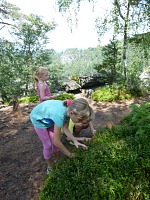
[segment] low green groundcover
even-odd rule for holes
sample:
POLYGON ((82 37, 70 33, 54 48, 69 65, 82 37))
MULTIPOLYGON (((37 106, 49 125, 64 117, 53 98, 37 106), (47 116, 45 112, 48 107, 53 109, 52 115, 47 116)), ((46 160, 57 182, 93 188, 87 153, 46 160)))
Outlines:
MULTIPOLYGON (((127 122, 121 125, 113 127, 111 130, 107 128, 101 129, 98 130, 95 136, 91 141, 87 142, 89 148, 86 152, 81 148, 73 150, 77 156, 73 159, 60 160, 53 169, 52 173, 46 178, 44 186, 41 191, 39 197, 40 200, 112 200, 150 200, 150 147, 149 143, 150 139, 150 112, 147 112, 146 118, 147 122, 144 124, 142 119, 142 124, 136 124, 133 118, 138 113, 134 109, 134 114, 130 115, 130 121, 134 121, 132 125, 128 125, 127 122)), ((146 105, 145 109, 150 111, 150 107, 146 105)))

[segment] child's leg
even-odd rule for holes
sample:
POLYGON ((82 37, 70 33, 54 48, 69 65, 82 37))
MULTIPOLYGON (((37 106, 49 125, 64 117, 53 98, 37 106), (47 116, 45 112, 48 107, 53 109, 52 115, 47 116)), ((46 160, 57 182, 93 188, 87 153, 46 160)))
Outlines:
POLYGON ((53 142, 54 130, 54 126, 49 128, 48 129, 49 136, 52 144, 52 152, 53 150, 55 160, 59 159, 60 153, 59 149, 55 146, 53 142))
POLYGON ((43 155, 48 167, 51 167, 52 166, 51 153, 50 154, 52 144, 51 143, 49 136, 48 131, 47 129, 42 129, 34 127, 35 130, 41 141, 43 145, 43 155))

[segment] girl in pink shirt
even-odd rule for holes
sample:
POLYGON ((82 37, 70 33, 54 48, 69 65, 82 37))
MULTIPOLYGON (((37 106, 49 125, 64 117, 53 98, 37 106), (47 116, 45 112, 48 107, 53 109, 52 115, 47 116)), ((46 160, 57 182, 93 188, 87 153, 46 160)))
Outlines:
POLYGON ((55 99, 57 98, 57 95, 55 95, 51 96, 51 94, 48 84, 46 82, 48 79, 49 78, 48 73, 48 69, 45 67, 39 67, 35 73, 34 74, 34 79, 36 84, 36 88, 34 89, 36 89, 38 93, 39 101, 41 103, 46 100, 55 99))

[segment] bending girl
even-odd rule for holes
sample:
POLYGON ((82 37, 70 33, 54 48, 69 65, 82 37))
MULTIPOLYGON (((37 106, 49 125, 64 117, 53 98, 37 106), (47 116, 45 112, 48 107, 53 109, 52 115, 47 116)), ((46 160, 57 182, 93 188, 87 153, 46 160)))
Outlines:
POLYGON ((59 100, 48 100, 42 103, 37 105, 32 111, 30 115, 30 118, 35 129, 35 130, 39 137, 43 145, 43 154, 47 164, 48 170, 49 172, 51 169, 52 163, 51 156, 51 152, 53 152, 57 154, 59 150, 63 153, 70 158, 76 156, 68 150, 63 144, 61 141, 61 128, 63 128, 63 131, 68 138, 72 141, 74 142, 74 144, 77 148, 80 146, 85 149, 87 149, 87 146, 77 141, 77 140, 70 132, 68 128, 69 123, 69 119, 70 119, 75 123, 81 122, 84 123, 94 118, 94 113, 92 109, 84 98, 74 99, 73 101, 69 106, 68 104, 68 100, 63 101, 59 100))

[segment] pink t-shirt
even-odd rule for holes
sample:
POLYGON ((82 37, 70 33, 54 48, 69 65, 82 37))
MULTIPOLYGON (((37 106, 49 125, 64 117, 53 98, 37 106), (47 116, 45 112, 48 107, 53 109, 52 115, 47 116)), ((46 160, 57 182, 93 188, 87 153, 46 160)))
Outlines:
POLYGON ((45 96, 51 97, 49 96, 51 95, 50 90, 48 84, 45 82, 39 82, 37 86, 37 90, 39 99, 39 102, 41 103, 46 100, 42 100, 40 94, 39 85, 41 84, 45 86, 45 96))

